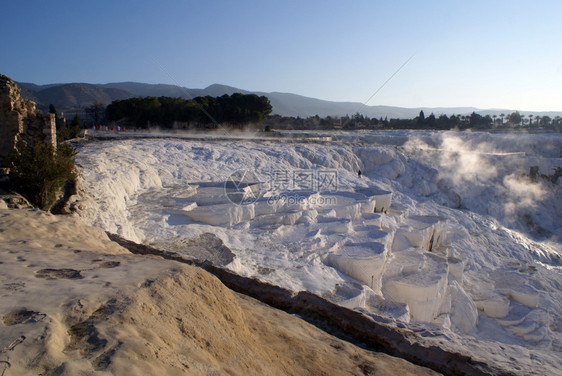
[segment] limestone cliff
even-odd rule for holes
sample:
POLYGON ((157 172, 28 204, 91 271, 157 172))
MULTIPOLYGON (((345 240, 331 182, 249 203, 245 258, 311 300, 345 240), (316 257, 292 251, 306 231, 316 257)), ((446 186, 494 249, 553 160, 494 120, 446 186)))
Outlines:
POLYGON ((0 74, 0 166, 4 164, 5 158, 12 152, 22 145, 39 140, 51 143, 56 147, 56 133, 55 118, 54 114, 44 114, 36 109, 35 103, 21 97, 21 90, 13 80, 4 75, 0 74))

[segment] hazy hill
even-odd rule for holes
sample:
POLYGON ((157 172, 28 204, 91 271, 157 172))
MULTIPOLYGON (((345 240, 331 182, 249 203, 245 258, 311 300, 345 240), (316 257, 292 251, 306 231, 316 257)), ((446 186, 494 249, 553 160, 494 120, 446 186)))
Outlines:
MULTIPOLYGON (((421 108, 408 108, 389 106, 368 106, 358 102, 338 102, 322 100, 289 93, 278 93, 280 92, 266 93, 258 92, 259 95, 265 95, 269 98, 273 108, 273 113, 285 116, 294 116, 307 117, 317 115, 321 117, 330 116, 339 116, 352 115, 358 112, 371 118, 375 117, 378 118, 412 118, 419 115, 421 108)), ((429 115, 432 111, 436 114, 444 113, 449 114, 470 113, 477 110, 476 108, 470 108, 450 108, 422 109, 429 115)))
POLYGON ((41 107, 35 94, 37 90, 34 90, 34 87, 38 87, 38 85, 30 84, 26 84, 18 83, 19 86, 21 90, 21 96, 25 98, 33 101, 37 103, 37 107, 41 108, 41 107))
MULTIPOLYGON (((225 85, 214 84, 202 89, 194 89, 166 84, 150 84, 134 82, 120 82, 104 84, 88 84, 82 83, 39 85, 28 83, 18 83, 22 88, 22 95, 27 98, 36 101, 39 109, 46 110, 51 102, 60 111, 70 113, 79 111, 96 101, 104 104, 108 104, 117 99, 125 99, 138 96, 163 96, 189 98, 200 96, 221 96, 225 94, 230 95, 237 92, 245 94, 253 93, 266 96, 270 99, 273 109, 273 114, 306 117, 317 115, 321 117, 353 115, 358 112, 372 118, 412 118, 418 115, 421 109, 428 115, 433 112, 437 117, 441 114, 469 114, 475 111, 483 115, 491 114, 511 114, 514 110, 500 109, 481 110, 473 107, 437 108, 408 108, 388 106, 367 106, 357 102, 338 102, 322 100, 289 93, 271 92, 253 92, 225 85)), ((537 112, 533 115, 561 116, 562 112, 537 112)), ((521 111, 521 115, 528 115, 532 112, 521 111)))
MULTIPOLYGON (((110 83, 103 85, 99 85, 108 88, 115 88, 125 90, 131 93, 135 96, 153 96, 157 97, 162 96, 172 97, 193 98, 200 96, 214 96, 231 95, 236 93, 248 94, 252 92, 225 85, 215 84, 211 85, 204 89, 192 89, 174 85, 162 84, 148 84, 133 82, 123 82, 121 83, 110 83)), ((264 93, 258 93, 261 95, 267 95, 264 93)))
POLYGON ((143 97, 150 96, 161 97, 159 96, 178 97, 188 97, 188 89, 174 85, 162 84, 148 84, 133 82, 121 82, 117 83, 110 83, 98 86, 108 89, 118 89, 126 91, 130 93, 134 96, 139 96, 143 97))
MULTIPOLYGON (((197 95, 202 96, 221 96, 225 94, 230 95, 237 93, 248 94, 252 94, 252 92, 225 85, 217 84, 213 84, 204 89, 197 95)), ((265 93, 254 92, 255 94, 262 95, 268 95, 265 93)), ((189 89, 192 90, 194 89, 189 89)))
POLYGON ((111 88, 104 88, 97 85, 80 83, 73 83, 52 87, 38 91, 35 94, 39 103, 43 105, 53 104, 58 110, 71 109, 77 109, 91 104, 96 101, 104 104, 108 104, 115 100, 129 98, 133 95, 129 92, 121 89, 111 88))

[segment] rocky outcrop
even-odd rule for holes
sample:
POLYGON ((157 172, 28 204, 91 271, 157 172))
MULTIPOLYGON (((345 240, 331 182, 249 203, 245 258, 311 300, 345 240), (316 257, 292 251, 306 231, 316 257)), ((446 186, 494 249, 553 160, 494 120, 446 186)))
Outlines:
POLYGON ((0 74, 0 166, 4 165, 6 157, 11 153, 23 145, 38 141, 44 141, 50 143, 56 148, 56 135, 55 114, 44 114, 36 109, 35 103, 21 97, 21 90, 13 80, 4 75, 0 74))
POLYGON ((365 350, 326 333, 294 316, 272 308, 251 298, 231 291, 214 276, 200 268, 169 261, 149 254, 155 250, 147 249, 144 255, 134 255, 109 240, 101 230, 84 225, 79 219, 68 216, 56 216, 40 211, 4 209, 0 211, 0 357, 0 375, 210 375, 339 375, 422 376, 438 375, 433 371, 383 353, 365 350))
POLYGON ((446 349, 427 343, 417 334, 410 330, 398 328, 382 323, 377 322, 362 313, 342 307, 314 294, 304 291, 296 294, 284 288, 254 279, 238 275, 226 269, 214 266, 211 262, 202 262, 186 259, 177 253, 162 251, 155 248, 127 240, 117 235, 106 232, 110 239, 135 254, 156 256, 186 264, 198 266, 217 277, 225 286, 234 291, 258 300, 270 306, 293 314, 333 335, 372 351, 382 352, 443 374, 454 375, 509 376, 518 374, 494 364, 490 364, 473 358, 469 355, 446 349))
POLYGON ((19 209, 32 209, 33 207, 26 198, 17 193, 10 193, 0 189, 0 209, 6 208, 19 209))

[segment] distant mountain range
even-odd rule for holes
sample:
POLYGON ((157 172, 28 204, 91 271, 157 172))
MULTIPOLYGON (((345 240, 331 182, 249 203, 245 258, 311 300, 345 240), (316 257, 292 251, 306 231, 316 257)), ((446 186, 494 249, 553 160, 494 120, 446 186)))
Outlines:
MULTIPOLYGON (((236 93, 264 95, 269 98, 273 108, 273 114, 306 117, 317 115, 321 117, 352 115, 358 112, 371 118, 414 118, 422 109, 426 115, 433 113, 437 116, 441 114, 458 114, 462 115, 469 114, 474 111, 482 115, 509 114, 515 110, 502 109, 484 110, 471 107, 413 108, 408 108, 388 106, 369 106, 356 102, 338 102, 322 100, 289 93, 271 92, 252 92, 224 85, 214 84, 202 89, 193 89, 167 84, 150 84, 134 82, 125 82, 102 84, 77 83, 41 85, 19 82, 23 96, 36 102, 40 110, 47 111, 51 103, 60 112, 71 114, 82 112, 84 108, 95 102, 101 103, 106 105, 115 100, 141 96, 157 96, 180 97, 188 99, 200 96, 219 96, 236 93)), ((532 112, 534 115, 562 116, 562 112, 532 112)), ((521 111, 521 115, 527 115, 531 112, 521 111)))

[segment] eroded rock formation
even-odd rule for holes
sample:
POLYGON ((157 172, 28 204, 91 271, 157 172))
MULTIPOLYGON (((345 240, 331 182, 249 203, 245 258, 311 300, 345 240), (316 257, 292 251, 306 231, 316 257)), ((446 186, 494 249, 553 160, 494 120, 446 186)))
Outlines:
POLYGON ((55 114, 44 114, 37 110, 34 102, 21 97, 21 90, 13 80, 4 75, 0 74, 0 166, 5 164, 5 160, 8 155, 23 145, 34 142, 38 140, 52 143, 56 148, 56 135, 55 114))

